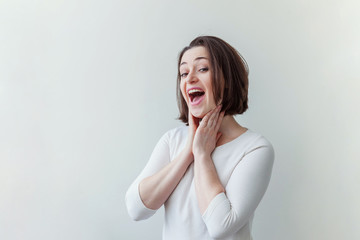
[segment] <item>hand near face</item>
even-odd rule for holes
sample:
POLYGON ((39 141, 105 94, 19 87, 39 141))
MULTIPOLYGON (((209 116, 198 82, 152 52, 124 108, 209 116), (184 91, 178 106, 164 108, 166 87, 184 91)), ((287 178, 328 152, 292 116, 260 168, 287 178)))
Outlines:
POLYGON ((196 132, 197 129, 200 123, 200 119, 195 117, 191 114, 190 109, 188 112, 188 124, 189 122, 188 137, 186 147, 186 149, 189 154, 193 154, 193 142, 196 132))
MULTIPOLYGON (((198 126, 194 135, 192 151, 195 158, 202 156, 210 156, 214 150, 217 142, 220 137, 222 133, 218 132, 224 115, 224 111, 220 113, 221 105, 220 105, 206 114, 198 126)), ((189 121, 189 127, 190 125, 190 119, 189 121)))

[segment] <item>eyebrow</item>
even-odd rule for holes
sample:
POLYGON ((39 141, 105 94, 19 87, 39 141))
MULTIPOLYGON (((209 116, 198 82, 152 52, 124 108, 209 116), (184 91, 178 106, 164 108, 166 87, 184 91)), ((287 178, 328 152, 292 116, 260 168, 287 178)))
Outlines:
MULTIPOLYGON (((208 60, 208 58, 204 57, 198 57, 194 59, 194 63, 196 61, 202 60, 200 59, 204 59, 208 60)), ((182 62, 180 65, 180 66, 188 63, 186 62, 182 62)))

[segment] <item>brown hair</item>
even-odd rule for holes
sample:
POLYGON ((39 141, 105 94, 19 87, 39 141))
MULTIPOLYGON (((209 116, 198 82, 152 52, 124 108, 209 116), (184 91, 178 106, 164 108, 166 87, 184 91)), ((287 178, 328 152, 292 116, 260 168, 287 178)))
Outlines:
POLYGON ((194 39, 191 43, 180 52, 178 59, 177 90, 177 100, 180 113, 178 119, 188 124, 188 107, 186 102, 181 93, 180 84, 181 78, 179 69, 182 57, 186 51, 194 47, 203 46, 208 51, 210 58, 210 62, 212 74, 212 85, 215 103, 218 103, 221 99, 223 93, 222 104, 222 111, 225 111, 225 115, 230 115, 241 114, 247 110, 248 106, 248 67, 246 62, 240 54, 230 45, 222 39, 212 36, 201 36, 194 39))

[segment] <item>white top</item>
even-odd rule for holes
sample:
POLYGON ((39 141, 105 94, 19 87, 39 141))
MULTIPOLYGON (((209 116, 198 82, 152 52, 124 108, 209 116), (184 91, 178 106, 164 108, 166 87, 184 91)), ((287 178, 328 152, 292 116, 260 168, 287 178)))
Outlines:
MULTIPOLYGON (((271 175, 274 158, 274 151, 271 143, 262 136, 248 129, 247 131, 232 141, 220 146, 216 147, 212 154, 212 158, 220 180, 226 191, 214 197, 203 215, 200 212, 195 191, 193 163, 191 164, 176 188, 165 203, 165 220, 163 230, 163 240, 201 240, 205 239, 252 240, 251 227, 255 211, 267 188, 271 175)), ((142 220, 150 217, 157 211, 149 209, 143 204, 138 191, 139 182, 146 177, 153 175, 165 166, 181 152, 185 146, 187 140, 188 126, 182 126, 166 132, 158 142, 146 166, 127 191, 125 200, 130 217, 135 220, 142 220)))

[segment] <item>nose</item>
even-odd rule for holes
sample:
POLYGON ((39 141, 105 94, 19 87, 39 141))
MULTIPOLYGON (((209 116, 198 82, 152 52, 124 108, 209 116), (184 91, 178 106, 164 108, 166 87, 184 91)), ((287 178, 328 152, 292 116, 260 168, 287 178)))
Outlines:
POLYGON ((187 83, 194 83, 198 81, 198 79, 195 72, 194 71, 190 71, 192 72, 189 72, 186 80, 187 83))

